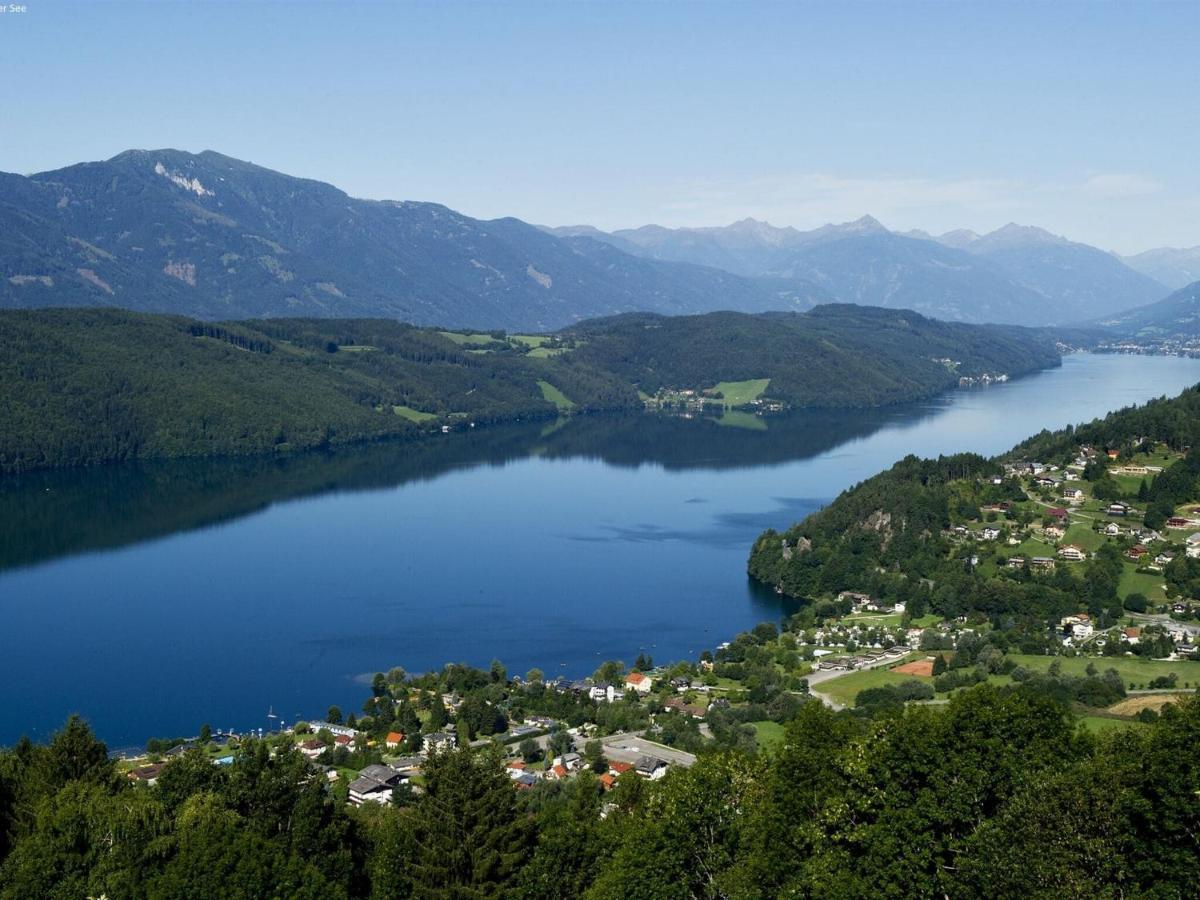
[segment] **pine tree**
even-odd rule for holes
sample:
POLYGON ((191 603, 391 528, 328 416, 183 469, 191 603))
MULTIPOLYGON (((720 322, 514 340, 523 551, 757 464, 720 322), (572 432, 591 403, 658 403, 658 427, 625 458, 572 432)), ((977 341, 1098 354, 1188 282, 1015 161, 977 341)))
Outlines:
POLYGON ((426 789, 415 809, 414 841, 416 846, 413 871, 414 895, 435 900, 500 897, 508 892, 534 840, 534 823, 518 809, 516 791, 501 769, 498 758, 462 747, 430 758, 425 766, 426 789))

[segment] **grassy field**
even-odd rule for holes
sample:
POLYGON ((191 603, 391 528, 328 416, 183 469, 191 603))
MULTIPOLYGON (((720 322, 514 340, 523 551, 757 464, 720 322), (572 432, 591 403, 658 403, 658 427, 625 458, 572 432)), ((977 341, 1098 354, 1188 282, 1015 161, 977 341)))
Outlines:
POLYGON ((723 403, 728 406, 735 406, 749 403, 758 398, 767 388, 769 384, 770 379, 755 379, 746 381, 722 382, 715 385, 715 390, 723 394, 723 403))
MULTIPOLYGON (((885 667, 883 668, 857 671, 815 686, 817 692, 822 693, 847 706, 853 706, 858 693, 866 689, 900 684, 910 681, 918 681, 924 683, 932 683, 932 679, 908 675, 898 674, 885 667)), ((898 665, 910 660, 900 660, 898 665)))
POLYGON ((761 749, 771 749, 783 741, 785 733, 785 727, 778 723, 767 720, 749 723, 755 728, 758 745, 761 749))
POLYGON ((1068 529, 1063 540, 1064 544, 1073 544, 1081 547, 1090 553, 1096 550, 1105 543, 1105 536, 1092 530, 1090 523, 1071 524, 1068 529))
POLYGON ((538 384, 545 399, 553 403, 561 410, 568 410, 574 407, 575 403, 571 400, 557 388, 545 380, 539 380, 538 384))
POLYGON ((393 412, 397 415, 419 424, 437 418, 435 414, 420 411, 407 406, 393 406, 393 412))
POLYGON ((547 336, 537 335, 510 335, 509 340, 532 349, 541 347, 551 339, 547 336))
POLYGON ((1009 654, 1009 659, 1026 668, 1042 671, 1047 670, 1053 662, 1058 661, 1064 674, 1081 676, 1085 674, 1088 664, 1093 664, 1098 671, 1102 672, 1110 668, 1116 669, 1125 682, 1127 688, 1132 684, 1143 686, 1153 678, 1176 673, 1178 680, 1178 685, 1181 689, 1187 684, 1194 686, 1200 685, 1200 661, 1172 661, 1154 660, 1126 657, 1095 658, 1083 657, 1058 657, 1009 654))
POLYGON ((1125 562, 1118 584, 1118 594, 1122 599, 1133 593, 1142 593, 1152 602, 1161 603, 1167 599, 1163 587, 1164 582, 1162 574, 1140 573, 1136 572, 1136 565, 1130 562, 1125 562))
POLYGON ((491 334, 475 333, 465 334, 461 333, 444 331, 439 333, 443 336, 460 345, 479 345, 491 343, 496 340, 491 334))
POLYGON ((536 358, 543 359, 561 355, 568 352, 567 348, 548 348, 539 346, 528 351, 525 355, 530 358, 536 358))

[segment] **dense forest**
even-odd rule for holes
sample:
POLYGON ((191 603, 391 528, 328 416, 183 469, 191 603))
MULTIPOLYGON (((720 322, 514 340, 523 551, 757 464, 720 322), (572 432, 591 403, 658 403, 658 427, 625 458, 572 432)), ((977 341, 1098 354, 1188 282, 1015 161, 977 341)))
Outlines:
POLYGON ((463 749, 434 752, 423 765, 424 792, 354 810, 338 800, 289 739, 244 742, 229 765, 215 765, 199 746, 169 761, 154 786, 130 784, 81 720, 71 720, 46 746, 23 742, 0 756, 0 898, 362 897, 671 900, 780 897, 1179 898, 1194 896, 1200 822, 1200 700, 1184 699, 1144 728, 1098 737, 1076 727, 1064 703, 1033 682, 1005 689, 984 685, 959 693, 942 707, 882 708, 873 714, 833 713, 814 700, 799 706, 776 751, 715 750, 658 782, 623 773, 608 793, 592 773, 518 792, 492 752, 463 749))
POLYGON ((435 431, 523 419, 552 418, 562 413, 641 408, 638 389, 709 388, 724 379, 771 378, 770 396, 796 407, 874 407, 926 398, 955 384, 960 375, 1002 371, 1013 375, 1059 364, 1052 340, 1036 332, 988 326, 946 325, 911 314, 842 306, 797 316, 723 314, 669 319, 636 316, 581 325, 561 335, 516 340, 502 333, 474 335, 419 328, 389 320, 277 319, 227 324, 103 309, 0 312, 0 473, 134 459, 273 454, 388 438, 413 438, 435 431), (958 366, 936 361, 952 355, 958 366))
POLYGON ((729 313, 677 317, 631 314, 586 323, 571 331, 587 339, 576 355, 652 393, 661 388, 710 385, 717 382, 769 378, 768 395, 797 407, 870 407, 927 398, 956 384, 961 377, 1003 374, 1014 376, 1061 364, 1053 339, 1041 332, 1010 326, 976 326, 936 321, 912 312, 830 303, 803 314, 771 313, 754 316, 729 313))

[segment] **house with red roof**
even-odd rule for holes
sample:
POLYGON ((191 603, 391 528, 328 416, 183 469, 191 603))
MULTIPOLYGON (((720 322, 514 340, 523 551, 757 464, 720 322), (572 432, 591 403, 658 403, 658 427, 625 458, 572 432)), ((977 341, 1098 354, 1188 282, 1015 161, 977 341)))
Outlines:
POLYGON ((653 686, 653 682, 650 677, 640 672, 634 671, 629 674, 625 680, 625 686, 627 690, 633 690, 640 694, 646 694, 650 692, 653 686))

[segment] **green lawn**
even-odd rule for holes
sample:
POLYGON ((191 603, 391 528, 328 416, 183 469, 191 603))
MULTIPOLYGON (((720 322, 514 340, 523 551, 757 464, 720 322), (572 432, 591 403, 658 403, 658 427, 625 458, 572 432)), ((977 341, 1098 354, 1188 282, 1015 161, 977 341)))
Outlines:
POLYGON ((569 351, 565 348, 549 348, 540 346, 532 349, 524 355, 530 358, 534 358, 543 359, 561 355, 569 351))
POLYGON ((1102 733, 1110 731, 1141 727, 1143 723, 1133 719, 1124 719, 1099 716, 1081 716, 1078 721, 1089 731, 1093 733, 1102 733))
POLYGON ((749 723, 755 728, 758 745, 760 749, 771 749, 782 742, 785 734, 785 727, 781 724, 767 720, 749 723))
POLYGON ((756 399, 767 389, 770 379, 754 379, 745 381, 721 382, 716 385, 714 389, 723 395, 723 403, 728 406, 735 406, 749 403, 756 399))
POLYGON ((568 410, 574 408, 575 403, 571 400, 557 388, 546 380, 539 380, 538 384, 544 398, 549 401, 554 403, 560 410, 568 410))
POLYGON ((436 414, 429 413, 420 411, 407 406, 392 406, 393 412, 397 415, 419 424, 437 418, 436 414))
POLYGON ((1136 495, 1140 488, 1141 483, 1143 479, 1152 482, 1154 477, 1153 475, 1140 476, 1130 475, 1112 475, 1113 479, 1118 483, 1124 493, 1136 495))
POLYGON ((931 613, 924 616, 917 618, 911 620, 911 627, 918 628, 927 628, 935 625, 942 620, 942 617, 936 614, 931 613))
POLYGON ((1164 580, 1161 574, 1140 573, 1136 572, 1136 564, 1126 561, 1118 584, 1118 594, 1122 599, 1133 593, 1143 593, 1151 602, 1160 603, 1167 599, 1163 588, 1164 580))
POLYGON ((1063 544, 1073 544, 1081 547, 1090 553, 1096 550, 1105 543, 1107 537, 1092 530, 1090 522, 1070 525, 1063 539, 1063 544))
POLYGON ((1009 654, 1008 658, 1024 668, 1046 671, 1054 661, 1058 661, 1064 674, 1082 676, 1090 662, 1100 673, 1112 667, 1117 670, 1127 686, 1134 684, 1143 686, 1155 677, 1177 674, 1179 688, 1183 689, 1186 683, 1194 687, 1200 684, 1200 661, 1174 661, 1150 660, 1133 657, 1060 657, 1014 654, 1009 654))

